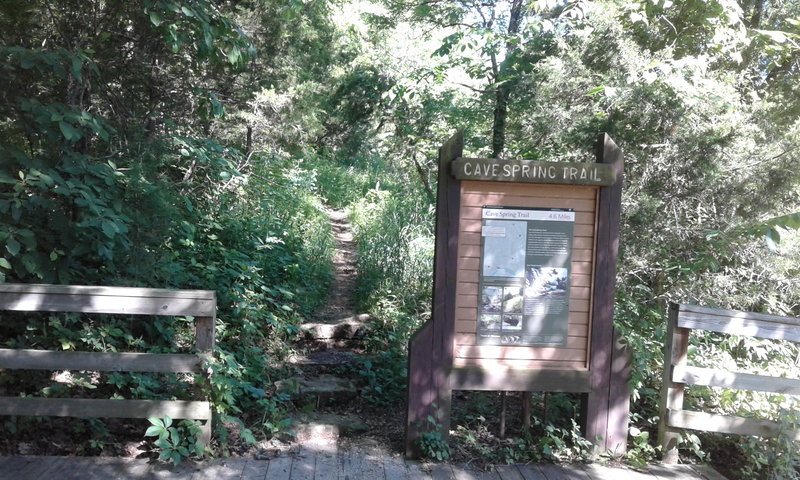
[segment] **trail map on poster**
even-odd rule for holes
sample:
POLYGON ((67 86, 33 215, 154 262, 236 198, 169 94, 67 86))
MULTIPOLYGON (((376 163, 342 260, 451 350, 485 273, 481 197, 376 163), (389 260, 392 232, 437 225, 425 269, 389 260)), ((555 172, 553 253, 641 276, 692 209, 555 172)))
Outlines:
POLYGON ((570 265, 575 215, 573 209, 544 209, 499 207, 485 206, 482 211, 482 238, 477 335, 477 343, 489 345, 552 346, 566 346, 568 327, 570 265))

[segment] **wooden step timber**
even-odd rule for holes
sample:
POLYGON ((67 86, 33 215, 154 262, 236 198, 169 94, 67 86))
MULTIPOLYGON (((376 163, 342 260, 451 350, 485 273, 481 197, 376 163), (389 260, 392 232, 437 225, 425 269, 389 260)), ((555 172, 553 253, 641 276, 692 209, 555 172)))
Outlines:
POLYGON ((699 412, 693 411, 667 409, 667 426, 674 428, 692 429, 720 433, 743 435, 751 435, 763 437, 777 437, 783 429, 793 440, 800 441, 800 430, 786 428, 780 422, 699 412))
POLYGON ((674 365, 672 373, 672 381, 689 385, 697 385, 766 392, 779 394, 800 395, 800 379, 767 376, 743 373, 731 372, 723 370, 713 369, 683 365, 674 365))

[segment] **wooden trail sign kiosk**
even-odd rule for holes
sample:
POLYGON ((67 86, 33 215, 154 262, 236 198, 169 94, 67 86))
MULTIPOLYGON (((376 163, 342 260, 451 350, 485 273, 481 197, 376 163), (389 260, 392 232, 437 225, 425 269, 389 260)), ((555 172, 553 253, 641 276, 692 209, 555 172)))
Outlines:
POLYGON ((564 163, 512 160, 463 158, 463 132, 456 133, 439 151, 439 163, 432 317, 415 334, 409 342, 408 412, 406 430, 406 456, 419 457, 418 440, 424 432, 438 430, 445 440, 449 432, 451 391, 458 390, 573 392, 583 393, 583 434, 601 450, 623 453, 626 447, 629 399, 629 359, 615 335, 612 324, 623 168, 622 152, 605 133, 598 136, 596 163, 564 163))

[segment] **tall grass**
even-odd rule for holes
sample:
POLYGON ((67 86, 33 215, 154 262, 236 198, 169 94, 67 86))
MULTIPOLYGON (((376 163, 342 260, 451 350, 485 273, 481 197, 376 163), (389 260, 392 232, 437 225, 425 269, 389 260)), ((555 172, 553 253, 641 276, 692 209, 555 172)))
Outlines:
POLYGON ((397 345, 404 345, 412 331, 429 315, 431 295, 434 242, 433 226, 434 210, 422 193, 405 189, 392 191, 373 189, 351 207, 351 215, 358 244, 359 264, 359 274, 356 287, 356 303, 361 310, 370 312, 384 323, 385 340, 397 345))

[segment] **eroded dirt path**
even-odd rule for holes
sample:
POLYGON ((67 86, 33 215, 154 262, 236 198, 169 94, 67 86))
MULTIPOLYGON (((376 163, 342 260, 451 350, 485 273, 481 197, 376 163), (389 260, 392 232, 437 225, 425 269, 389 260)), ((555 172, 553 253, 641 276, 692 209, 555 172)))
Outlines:
POLYGON ((316 314, 316 321, 323 323, 335 323, 342 319, 355 316, 353 300, 353 292, 356 283, 357 269, 357 246, 355 242, 351 224, 344 210, 333 209, 328 212, 330 220, 332 232, 335 239, 334 276, 329 298, 325 306, 316 314))

